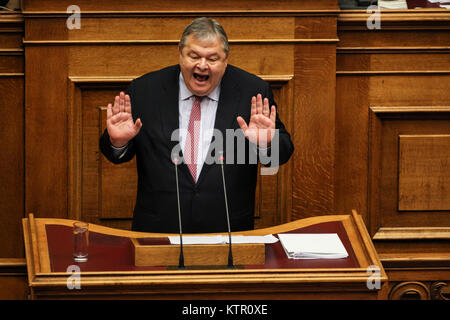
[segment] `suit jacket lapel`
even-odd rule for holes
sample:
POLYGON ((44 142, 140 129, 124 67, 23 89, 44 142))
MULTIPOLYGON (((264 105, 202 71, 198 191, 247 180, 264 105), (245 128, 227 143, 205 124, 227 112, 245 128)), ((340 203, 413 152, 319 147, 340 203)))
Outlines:
MULTIPOLYGON (((180 126, 179 123, 179 79, 180 69, 178 65, 168 73, 166 78, 163 81, 163 87, 165 91, 161 99, 160 110, 162 126, 165 138, 169 151, 169 161, 172 161, 171 154, 175 149, 179 143, 179 135, 175 136, 177 140, 172 141, 172 136, 174 132, 178 132, 180 126)), ((179 167, 181 172, 184 172, 188 180, 193 184, 195 184, 187 166, 183 162, 179 167)))
MULTIPOLYGON (((221 82, 221 88, 214 128, 221 131, 223 139, 223 150, 225 155, 226 137, 226 129, 234 129, 237 116, 238 116, 238 108, 241 94, 239 88, 233 80, 231 68, 227 68, 221 82)), ((207 164, 205 163, 202 168, 197 184, 200 184, 213 164, 207 164)), ((213 145, 212 144, 207 153, 211 155, 213 145)), ((220 150, 215 150, 216 152, 220 150)))
POLYGON ((171 151, 178 142, 176 141, 171 141, 172 133, 179 128, 179 75, 180 71, 179 66, 177 66, 167 74, 167 77, 163 81, 163 86, 165 93, 161 95, 160 108, 161 118, 163 130, 168 145, 171 151))
POLYGON ((235 122, 238 115, 238 108, 240 97, 240 91, 235 83, 232 78, 231 72, 228 68, 222 79, 221 86, 221 90, 216 115, 215 124, 214 128, 220 130, 224 138, 225 138, 226 129, 234 128, 233 122, 235 122))

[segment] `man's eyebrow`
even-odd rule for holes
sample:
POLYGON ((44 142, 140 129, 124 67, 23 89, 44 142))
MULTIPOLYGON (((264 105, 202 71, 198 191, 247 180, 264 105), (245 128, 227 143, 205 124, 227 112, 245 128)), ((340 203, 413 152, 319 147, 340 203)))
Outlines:
MULTIPOLYGON (((198 52, 193 49, 189 49, 191 50, 187 53, 190 54, 194 54, 198 56, 201 56, 198 52)), ((218 52, 213 52, 213 53, 206 55, 206 57, 210 57, 215 56, 219 57, 220 56, 218 52)))

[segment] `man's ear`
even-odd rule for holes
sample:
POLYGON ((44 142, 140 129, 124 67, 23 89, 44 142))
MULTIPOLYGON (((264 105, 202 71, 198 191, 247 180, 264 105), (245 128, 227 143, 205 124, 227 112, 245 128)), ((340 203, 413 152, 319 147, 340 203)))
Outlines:
POLYGON ((181 65, 182 60, 183 56, 182 58, 182 53, 183 52, 179 51, 179 64, 181 65))

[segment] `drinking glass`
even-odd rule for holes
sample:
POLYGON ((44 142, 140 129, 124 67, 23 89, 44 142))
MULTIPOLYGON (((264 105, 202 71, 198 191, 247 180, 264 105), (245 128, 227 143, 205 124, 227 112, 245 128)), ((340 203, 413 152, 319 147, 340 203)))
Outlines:
POLYGON ((74 243, 74 247, 73 258, 75 262, 86 262, 88 259, 89 237, 89 224, 85 222, 75 222, 73 225, 74 243))

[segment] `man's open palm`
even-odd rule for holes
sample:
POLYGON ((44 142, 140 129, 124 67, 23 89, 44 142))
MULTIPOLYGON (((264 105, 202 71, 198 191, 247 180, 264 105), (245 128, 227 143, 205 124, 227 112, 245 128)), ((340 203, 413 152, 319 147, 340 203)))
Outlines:
POLYGON ((121 147, 125 145, 138 134, 142 126, 142 122, 139 118, 134 123, 131 112, 131 104, 130 97, 123 92, 120 92, 120 95, 115 97, 114 105, 108 104, 107 109, 107 129, 112 145, 116 147, 121 147))
POLYGON ((251 104, 251 113, 250 120, 248 125, 242 117, 237 117, 237 121, 244 134, 249 141, 261 147, 269 147, 272 139, 275 134, 276 111, 275 106, 269 107, 269 102, 266 97, 263 102, 262 95, 258 93, 257 97, 252 97, 251 104))

